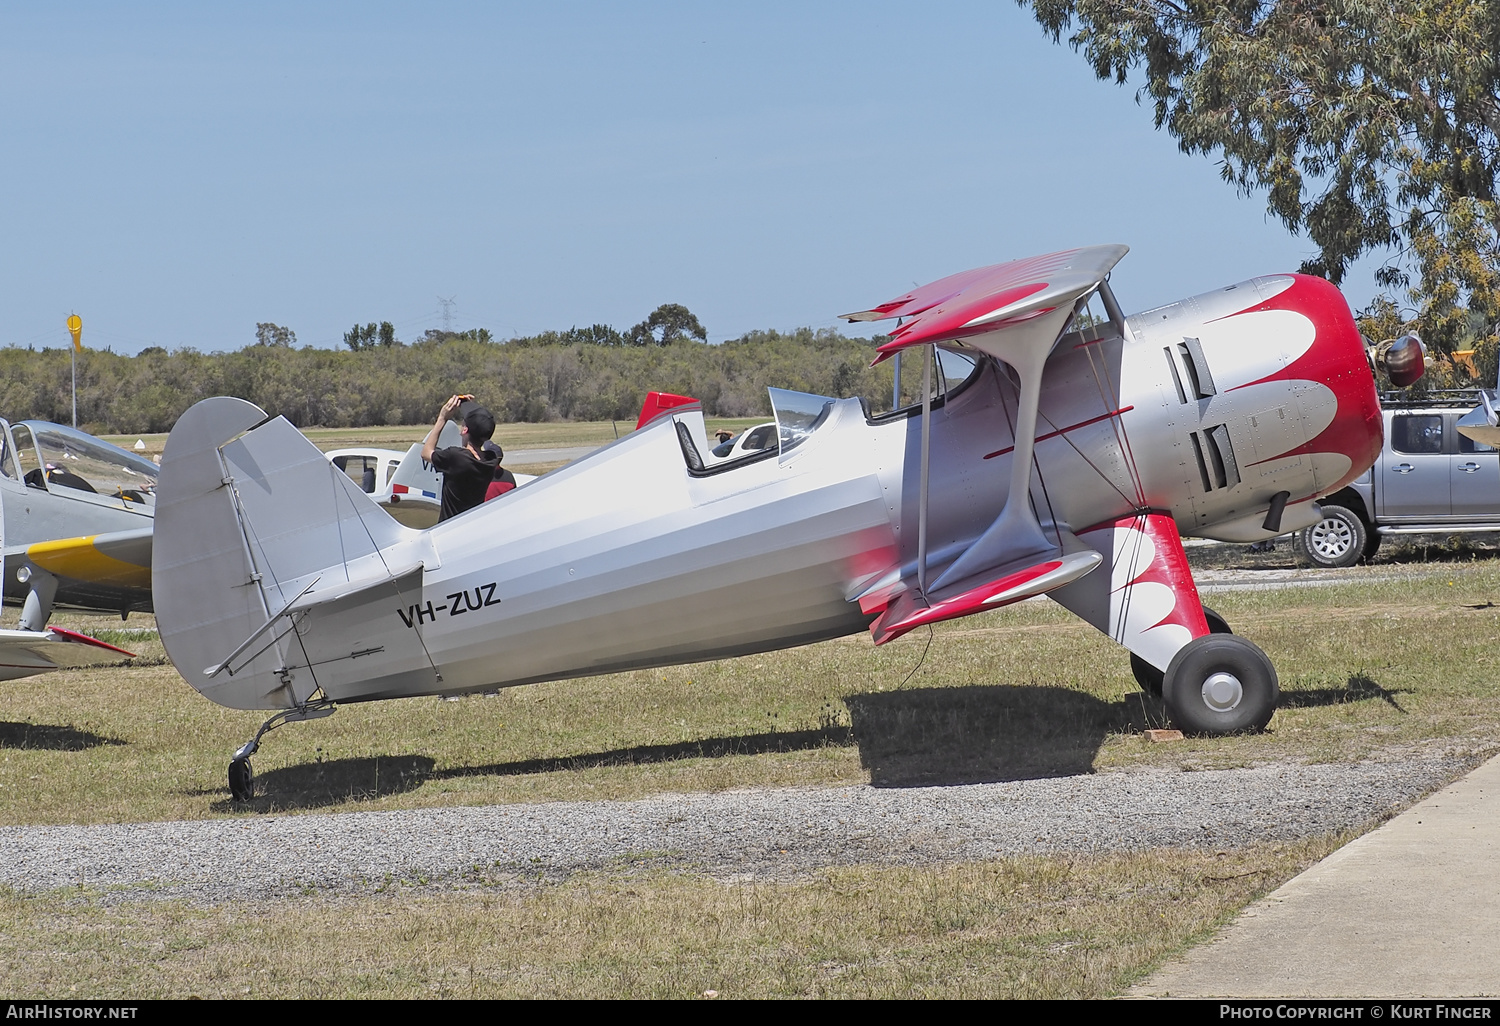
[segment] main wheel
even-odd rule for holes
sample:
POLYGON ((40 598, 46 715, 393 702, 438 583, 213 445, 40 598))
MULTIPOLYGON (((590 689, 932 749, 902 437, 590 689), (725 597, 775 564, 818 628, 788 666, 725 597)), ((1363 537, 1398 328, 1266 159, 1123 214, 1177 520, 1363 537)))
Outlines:
POLYGON ((1173 657, 1163 679, 1163 695, 1171 720, 1186 732, 1218 735, 1263 729, 1270 720, 1279 698, 1279 683, 1273 666, 1267 655, 1249 640, 1230 634, 1210 634, 1193 640, 1173 657))
POLYGON ((1210 632, 1214 634, 1233 634, 1231 627, 1223 617, 1215 611, 1204 605, 1203 610, 1210 632))
POLYGON ((252 765, 248 759, 236 759, 231 761, 228 768, 228 782, 233 800, 243 802, 250 801, 254 796, 254 781, 252 765))
POLYGON ((1370 532, 1358 515, 1345 507, 1334 505, 1322 505, 1323 520, 1303 530, 1300 535, 1301 547, 1314 564, 1328 568, 1342 568, 1352 566, 1363 557, 1370 532))
MULTIPOLYGON (((1131 668, 1139 686, 1148 693, 1158 697, 1162 695, 1164 672, 1134 653, 1130 653, 1131 668)), ((1233 634, 1232 630, 1224 617, 1204 605, 1203 610, 1210 632, 1214 634, 1233 634)))

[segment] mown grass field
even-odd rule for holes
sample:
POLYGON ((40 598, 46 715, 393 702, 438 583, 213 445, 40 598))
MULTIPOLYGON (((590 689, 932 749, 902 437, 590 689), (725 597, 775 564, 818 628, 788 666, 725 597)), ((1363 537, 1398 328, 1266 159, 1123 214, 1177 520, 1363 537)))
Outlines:
MULTIPOLYGON (((1283 703, 1264 734, 1151 745, 1139 733, 1162 715, 1135 687, 1124 652, 1045 600, 942 625, 877 649, 863 636, 743 659, 508 689, 496 695, 358 705, 271 733, 255 760, 260 796, 246 806, 230 803, 224 775, 229 753, 254 734, 262 715, 216 708, 182 683, 149 633, 104 635, 145 655, 134 665, 48 675, 0 688, 0 824, 128 822, 635 796, 756 786, 951 784, 1151 766, 1197 769, 1288 761, 1400 760, 1439 752, 1479 759, 1500 749, 1500 561, 1362 567, 1347 583, 1213 593, 1205 599, 1276 660, 1283 703)), ((731 882, 624 867, 534 886, 456 880, 354 897, 311 894, 257 903, 205 907, 82 890, 0 897, 0 990, 19 996, 509 996, 532 995, 620 996, 1100 996, 1116 992, 1342 841, 1316 837, 1301 845, 1208 852, 1161 851, 1129 856, 1034 858, 955 866, 831 869, 799 882, 731 882)), ((97 633, 109 620, 73 621, 97 633)))

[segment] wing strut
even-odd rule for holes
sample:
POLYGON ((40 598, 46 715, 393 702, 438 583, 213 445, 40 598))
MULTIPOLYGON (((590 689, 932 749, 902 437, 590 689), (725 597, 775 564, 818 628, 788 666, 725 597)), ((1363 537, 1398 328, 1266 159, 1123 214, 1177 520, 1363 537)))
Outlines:
MULTIPOLYGON (((889 341, 879 346, 876 363, 914 346, 956 341, 1012 368, 1020 386, 1006 502, 992 524, 932 581, 927 581, 927 542, 933 353, 924 354, 923 420, 919 477, 916 587, 892 595, 889 589, 900 581, 881 580, 856 597, 865 611, 882 610, 870 627, 877 644, 895 637, 915 626, 996 607, 1060 587, 1089 573, 1104 557, 1078 544, 1066 525, 1054 524, 1049 538, 1032 503, 1031 488, 1044 365, 1071 319, 1093 293, 1103 291, 1109 271, 1128 250, 1117 245, 1070 250, 964 272, 921 287, 877 307, 843 316, 852 321, 898 320, 889 341)), ((1111 318, 1116 315, 1112 295, 1105 295, 1111 318)))
MULTIPOLYGON (((1031 504, 1030 487, 1043 367, 1063 324, 1058 324, 1050 339, 1030 332, 1000 331, 967 340, 969 344, 1012 366, 1020 380, 1020 400, 1014 434, 1014 449, 1011 455, 1009 491, 1002 512, 984 533, 932 583, 935 590, 993 567, 1000 559, 1029 561, 1061 552, 1060 546, 1045 536, 1031 504)), ((1070 311, 1065 309, 1037 318, 1041 322, 1064 321, 1070 311)))
POLYGON ((927 533, 929 494, 929 461, 931 426, 932 363, 935 357, 935 346, 924 346, 923 407, 919 491, 918 549, 916 570, 918 590, 925 597, 927 593, 927 533))

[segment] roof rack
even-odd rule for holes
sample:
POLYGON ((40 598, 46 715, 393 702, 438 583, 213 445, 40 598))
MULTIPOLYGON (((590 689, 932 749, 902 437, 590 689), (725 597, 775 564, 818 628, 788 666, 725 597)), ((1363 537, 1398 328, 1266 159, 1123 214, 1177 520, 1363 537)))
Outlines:
POLYGON ((1388 408, 1424 408, 1462 406, 1466 408, 1471 408, 1480 404, 1480 388, 1437 389, 1413 393, 1405 390, 1380 392, 1379 397, 1382 406, 1388 408))

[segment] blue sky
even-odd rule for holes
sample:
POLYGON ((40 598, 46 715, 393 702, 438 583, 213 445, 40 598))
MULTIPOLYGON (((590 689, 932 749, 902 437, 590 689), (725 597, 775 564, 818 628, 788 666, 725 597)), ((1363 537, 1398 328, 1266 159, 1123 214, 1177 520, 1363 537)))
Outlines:
MULTIPOLYGON (((1295 269, 1311 249, 1266 215, 1262 196, 1242 197, 1220 180, 1213 160, 1182 155, 1127 89, 1096 81, 1081 56, 1051 42, 1011 0, 982 3, 694 3, 6 5, 0 17, 0 345, 64 346, 68 313, 83 317, 85 346, 133 354, 148 345, 234 350, 252 341, 259 320, 292 327, 301 343, 335 347, 353 323, 391 319, 405 340, 443 323, 438 297, 454 297, 453 327, 487 327, 501 338, 600 322, 626 328, 666 301, 687 304, 717 341, 757 328, 839 327, 836 316, 965 268, 1093 242, 1127 242, 1132 248, 1113 281, 1128 312, 1264 273, 1295 269)), ((1359 267, 1345 286, 1356 310, 1372 297, 1371 268, 1359 267)))

